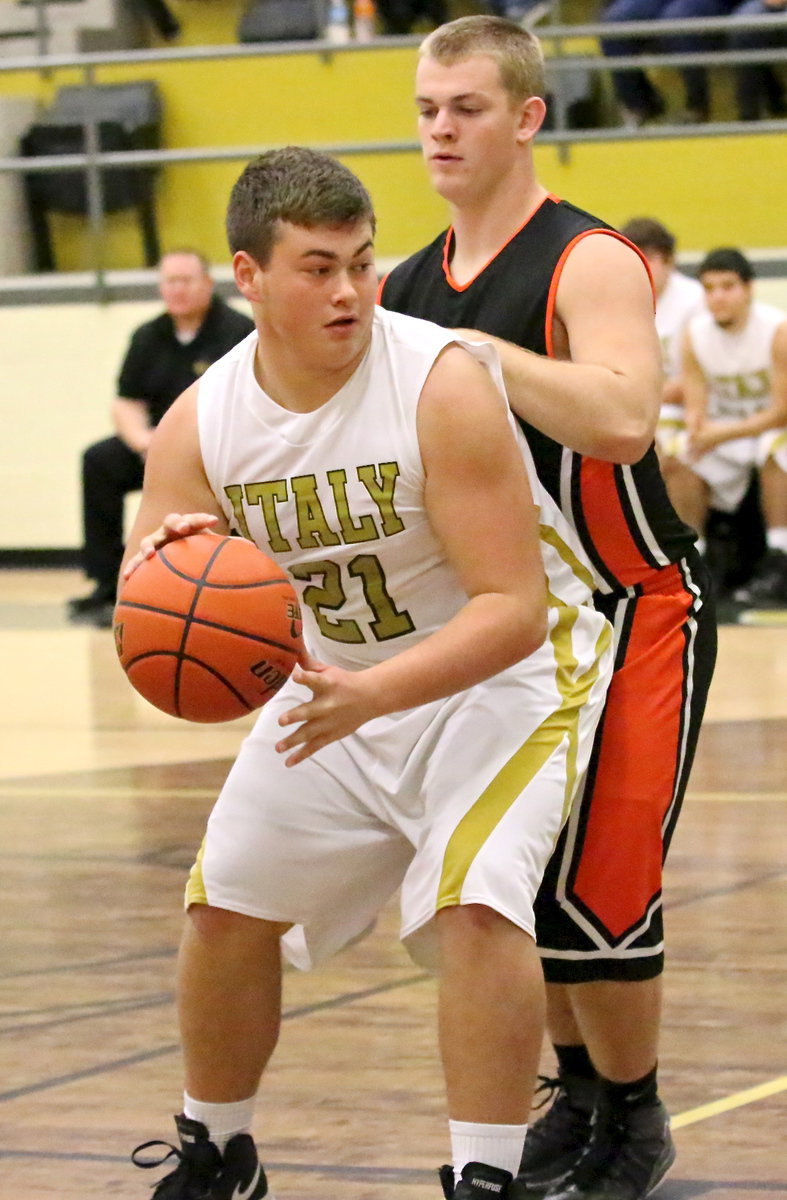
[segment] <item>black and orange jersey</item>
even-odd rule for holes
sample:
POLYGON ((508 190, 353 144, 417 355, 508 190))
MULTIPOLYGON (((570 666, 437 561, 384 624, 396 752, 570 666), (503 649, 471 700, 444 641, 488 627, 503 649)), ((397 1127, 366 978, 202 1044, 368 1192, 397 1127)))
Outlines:
MULTIPOLYGON (((432 321, 449 328, 473 328, 507 340, 539 354, 553 356, 552 327, 557 286, 564 263, 576 242, 589 234, 601 232, 620 237, 609 225, 551 194, 473 279, 461 287, 451 277, 450 264, 453 230, 444 231, 432 243, 393 269, 380 286, 380 301, 385 307, 432 321)), ((668 498, 653 445, 640 461, 632 466, 608 463, 572 452, 521 420, 542 482, 575 527, 596 570, 600 591, 611 592, 644 584, 653 573, 683 558, 693 547, 695 534, 679 519, 668 498)))

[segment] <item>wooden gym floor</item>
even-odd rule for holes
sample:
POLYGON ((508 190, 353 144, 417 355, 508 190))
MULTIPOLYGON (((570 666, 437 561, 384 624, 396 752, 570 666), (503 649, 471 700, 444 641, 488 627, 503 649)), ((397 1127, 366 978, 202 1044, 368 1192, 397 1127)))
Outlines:
MULTIPOLYGON (((75 572, 0 570, 0 730, 0 920, 3 932, 0 965, 0 1196, 81 1200, 145 1197, 160 1172, 142 1172, 129 1165, 128 1152, 145 1139, 173 1137, 172 1115, 180 1106, 180 1068, 171 992, 183 884, 215 794, 247 725, 191 726, 160 715, 133 694, 115 660, 111 633, 67 626, 61 614, 64 598, 84 588, 75 572)), ((720 662, 689 796, 673 845, 665 886, 669 960, 660 1076, 663 1095, 673 1115, 679 1161, 657 1195, 663 1200, 785 1200, 787 1185, 787 626, 722 629, 720 662)), ((393 907, 373 936, 311 975, 287 974, 283 1037, 269 1073, 255 1127, 278 1200, 436 1200, 439 1190, 434 1170, 447 1156, 440 1074, 435 1053, 433 984, 398 948, 393 907)))

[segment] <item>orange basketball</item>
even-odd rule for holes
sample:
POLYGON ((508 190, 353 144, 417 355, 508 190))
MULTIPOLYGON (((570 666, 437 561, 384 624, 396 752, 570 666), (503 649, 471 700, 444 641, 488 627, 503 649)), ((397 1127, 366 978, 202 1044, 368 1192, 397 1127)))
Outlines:
POLYGON ((234 719, 262 706, 285 682, 302 653, 300 608, 294 588, 286 572, 252 543, 242 538, 200 533, 169 543, 140 565, 122 587, 113 620, 118 658, 135 689, 153 705, 172 715, 196 722, 218 722, 234 719))

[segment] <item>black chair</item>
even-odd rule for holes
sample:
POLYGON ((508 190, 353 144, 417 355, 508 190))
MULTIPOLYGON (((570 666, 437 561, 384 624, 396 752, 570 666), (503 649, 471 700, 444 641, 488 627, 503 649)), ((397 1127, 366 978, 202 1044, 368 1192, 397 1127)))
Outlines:
MULTIPOLYGON (((84 122, 88 114, 95 120, 99 150, 105 152, 153 149, 160 145, 160 108, 156 86, 151 81, 130 85, 106 85, 89 89, 75 86, 60 89, 51 108, 20 139, 20 153, 26 157, 86 153, 86 131, 84 122)), ((87 169, 24 173, 23 180, 32 230, 35 266, 38 271, 56 270, 48 219, 50 211, 86 216, 90 213, 87 169)), ((99 173, 103 210, 108 213, 133 208, 138 212, 145 266, 156 266, 160 256, 154 201, 155 167, 102 167, 99 173)))

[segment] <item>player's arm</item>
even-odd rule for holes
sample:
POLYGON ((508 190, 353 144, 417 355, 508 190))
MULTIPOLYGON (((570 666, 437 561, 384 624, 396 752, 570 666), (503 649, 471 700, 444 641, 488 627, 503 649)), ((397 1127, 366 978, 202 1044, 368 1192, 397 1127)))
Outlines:
POLYGON ((419 645, 378 667, 386 679, 385 688, 397 700, 391 711, 453 694, 505 669, 540 647, 546 634, 546 580, 540 547, 538 519, 521 453, 514 436, 501 397, 485 369, 458 347, 449 347, 436 364, 423 391, 418 414, 419 441, 426 474, 425 500, 429 519, 469 598, 467 604, 441 629, 419 645))
POLYGON ((699 429, 690 439, 690 448, 696 457, 725 442, 745 437, 754 437, 769 430, 787 425, 787 320, 777 327, 772 344, 770 401, 766 407, 745 417, 712 421, 699 429))
POLYGON ((519 416, 553 439, 575 451, 604 461, 635 463, 645 454, 653 439, 662 396, 662 358, 655 326, 652 291, 645 266, 630 246, 605 233, 583 237, 570 252, 558 282, 555 311, 555 358, 546 358, 496 338, 511 406, 519 416))
POLYGON ((501 397, 485 370, 463 350, 453 345, 438 359, 423 390, 418 411, 419 442, 426 475, 425 493, 428 516, 467 594, 468 602, 446 625, 419 644, 361 672, 345 672, 331 667, 313 673, 296 668, 296 675, 312 689, 313 700, 292 710, 279 720, 282 725, 304 723, 277 745, 280 752, 294 751, 286 761, 291 766, 328 742, 345 735, 370 718, 446 697, 490 677, 535 651, 545 639, 547 590, 538 532, 538 512, 531 495, 524 464, 501 397))
POLYGON ((690 333, 688 329, 683 333, 681 356, 681 379, 684 397, 684 419, 687 430, 690 436, 694 434, 707 422, 708 392, 707 380, 694 351, 690 333))
POLYGON ((160 546, 177 538, 208 529, 228 533, 228 523, 208 483, 204 470, 199 443, 196 406, 199 384, 195 383, 175 401, 156 428, 147 457, 141 503, 127 543, 120 575, 121 584, 144 558, 151 557, 160 546))
POLYGON ((154 431, 150 424, 147 407, 144 401, 137 400, 119 396, 114 399, 112 407, 113 423, 117 436, 132 450, 144 458, 147 453, 154 431))
POLYGON ((683 389, 681 380, 678 376, 665 379, 662 394, 662 404, 683 405, 683 389))
POLYGON ((133 333, 118 375, 116 396, 112 405, 112 419, 117 436, 132 450, 144 457, 148 450, 153 433, 147 403, 141 398, 148 394, 150 379, 150 350, 148 326, 142 326, 133 333))

